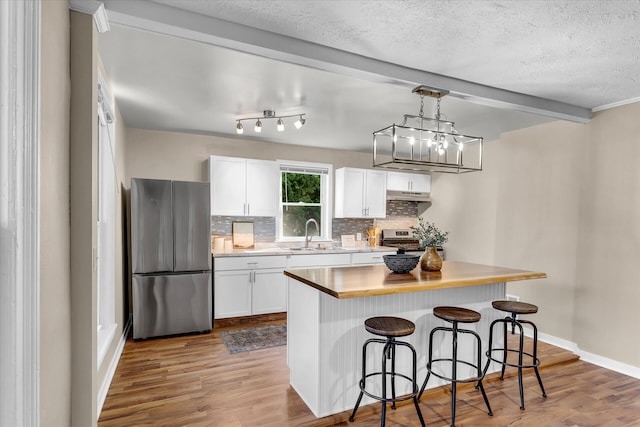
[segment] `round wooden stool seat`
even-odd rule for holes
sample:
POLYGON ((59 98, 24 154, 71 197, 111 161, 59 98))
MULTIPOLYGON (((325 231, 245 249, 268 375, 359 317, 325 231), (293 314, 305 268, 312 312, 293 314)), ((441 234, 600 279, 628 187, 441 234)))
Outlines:
POLYGON ((473 310, 468 309, 460 307, 442 306, 433 308, 433 314, 437 317, 444 320, 452 322, 471 323, 478 322, 481 318, 481 314, 473 310))
POLYGON ((499 300, 492 302, 492 306, 496 309, 501 311, 513 313, 518 314, 530 314, 537 313, 538 309, 536 305, 524 302, 514 301, 499 300))
POLYGON ((369 332, 376 335, 387 337, 400 337, 410 335, 415 331, 415 324, 408 320, 402 318, 387 316, 382 316, 378 317, 373 317, 365 320, 365 329, 369 332))

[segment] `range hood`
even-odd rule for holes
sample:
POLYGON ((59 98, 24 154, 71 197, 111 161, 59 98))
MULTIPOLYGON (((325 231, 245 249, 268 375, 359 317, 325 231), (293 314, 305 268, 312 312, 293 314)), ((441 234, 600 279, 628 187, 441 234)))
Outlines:
POLYGON ((413 201, 420 202, 431 202, 430 193, 422 192, 403 191, 393 190, 387 190, 386 195, 387 200, 413 201))

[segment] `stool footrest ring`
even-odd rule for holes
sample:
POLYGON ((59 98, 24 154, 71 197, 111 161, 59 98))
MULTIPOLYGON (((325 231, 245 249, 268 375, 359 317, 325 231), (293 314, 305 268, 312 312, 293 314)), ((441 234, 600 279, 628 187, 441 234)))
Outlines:
MULTIPOLYGON (((455 379, 441 375, 431 369, 434 362, 453 362, 453 358, 439 358, 437 359, 432 359, 431 363, 427 363, 427 370, 432 375, 444 380, 451 382, 462 383, 466 383, 477 382, 483 379, 484 375, 469 378, 465 379, 455 379)), ((474 363, 462 360, 457 360, 456 362, 473 368, 477 370, 478 366, 474 363)))
MULTIPOLYGON (((359 383, 360 390, 369 397, 379 401, 394 402, 398 402, 408 400, 414 398, 418 393, 418 388, 416 384, 414 384, 414 391, 408 394, 400 396, 396 396, 396 398, 385 398, 381 396, 375 395, 369 392, 365 388, 364 380, 360 380, 359 383)), ((406 375, 397 373, 393 374, 389 372, 385 373, 389 377, 399 377, 413 383, 413 379, 406 375)), ((374 372, 366 375, 365 379, 374 376, 382 376, 382 372, 374 372)))
MULTIPOLYGON (((504 349, 500 348, 495 348, 488 350, 485 354, 488 359, 502 365, 519 368, 537 368, 540 364, 540 360, 534 357, 532 353, 524 352, 523 350, 522 354, 528 356, 533 360, 533 364, 525 364, 521 365, 516 363, 504 362, 493 357, 492 353, 498 351, 504 353, 504 349)), ((507 351, 518 354, 520 350, 514 349, 507 349, 507 351)))

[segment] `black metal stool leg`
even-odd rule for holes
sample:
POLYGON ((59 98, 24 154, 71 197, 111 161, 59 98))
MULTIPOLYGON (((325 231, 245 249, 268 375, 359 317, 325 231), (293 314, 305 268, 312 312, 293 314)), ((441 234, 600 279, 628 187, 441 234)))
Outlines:
POLYGON ((362 375, 361 379, 359 383, 361 391, 360 390, 359 396, 356 402, 355 406, 349 419, 350 422, 353 422, 357 411, 361 402, 362 398, 364 394, 366 377, 366 352, 368 344, 372 341, 367 340, 363 346, 362 359, 362 375))
POLYGON ((476 333, 472 333, 476 339, 477 343, 477 375, 479 379, 477 383, 477 389, 479 387, 488 410, 488 415, 493 416, 492 410, 489 403, 486 393, 483 386, 482 382, 484 375, 483 371, 481 368, 481 358, 482 346, 480 336, 476 333))
POLYGON ((388 341, 383 350, 382 357, 382 389, 381 412, 381 427, 385 426, 386 415, 387 395, 386 385, 387 381, 387 369, 386 371, 387 364, 386 360, 389 349, 389 345, 388 341))
POLYGON ((437 329, 433 329, 430 333, 429 340, 429 346, 427 364, 427 375, 423 383, 418 396, 418 400, 420 400, 425 389, 431 374, 431 367, 433 351, 433 336, 437 329))
MULTIPOLYGON (((392 344, 390 349, 391 367, 391 376, 392 398, 392 409, 396 409, 396 383, 395 356, 395 344, 392 344)), ((392 343, 395 341, 392 338, 391 340, 392 343)))
POLYGON ((537 345, 538 341, 537 338, 538 334, 536 325, 533 322, 520 320, 523 323, 529 324, 533 330, 533 349, 532 353, 533 359, 534 369, 543 397, 547 397, 542 381, 541 377, 538 370, 538 366, 539 362, 537 356, 537 345))
MULTIPOLYGON (((506 367, 508 350, 507 343, 507 323, 505 320, 504 324, 503 333, 503 360, 501 370, 501 375, 499 379, 504 380, 505 369, 506 367)), ((509 319, 508 317, 504 320, 509 319)))
POLYGON ((522 374, 524 343, 524 332, 522 327, 520 323, 514 323, 518 325, 520 335, 519 340, 518 363, 518 378, 520 398, 521 404, 520 409, 523 410, 525 409, 524 402, 524 398, 523 383, 522 374))
POLYGON ((451 427, 455 426, 456 405, 457 385, 457 323, 454 320, 452 328, 453 341, 452 360, 452 391, 451 414, 451 427))

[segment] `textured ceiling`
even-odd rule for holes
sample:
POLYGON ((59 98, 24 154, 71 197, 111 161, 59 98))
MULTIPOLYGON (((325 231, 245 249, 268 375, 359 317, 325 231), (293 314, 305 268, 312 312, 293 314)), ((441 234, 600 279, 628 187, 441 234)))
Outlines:
POLYGON ((635 0, 559 1, 520 1, 380 0, 376 1, 330 0, 293 1, 289 0, 153 0, 159 3, 175 6, 211 16, 406 66, 518 92, 592 108, 640 96, 640 2, 635 0))
MULTIPOLYGON (((137 1, 128 3, 153 12, 153 6, 169 6, 326 46, 394 64, 583 107, 589 109, 640 97, 640 1, 462 1, 236 0, 169 0, 137 1)), ((172 37, 155 30, 140 31, 135 25, 111 24, 111 31, 100 34, 100 53, 127 126, 235 136, 235 119, 261 114, 264 109, 274 109, 280 114, 307 113, 307 124, 299 131, 275 132, 266 122, 262 134, 255 134, 246 125, 244 137, 285 143, 371 151, 371 132, 401 120, 403 114, 418 114, 419 98, 404 86, 306 67, 207 43, 191 41, 189 36, 172 37)), ((489 142, 504 132, 550 121, 548 117, 507 109, 493 108, 446 96, 442 102, 444 112, 462 133, 484 136, 489 142)), ((433 113, 433 99, 424 100, 426 113, 433 113)), ((120 0, 105 0, 106 12, 120 0)))

